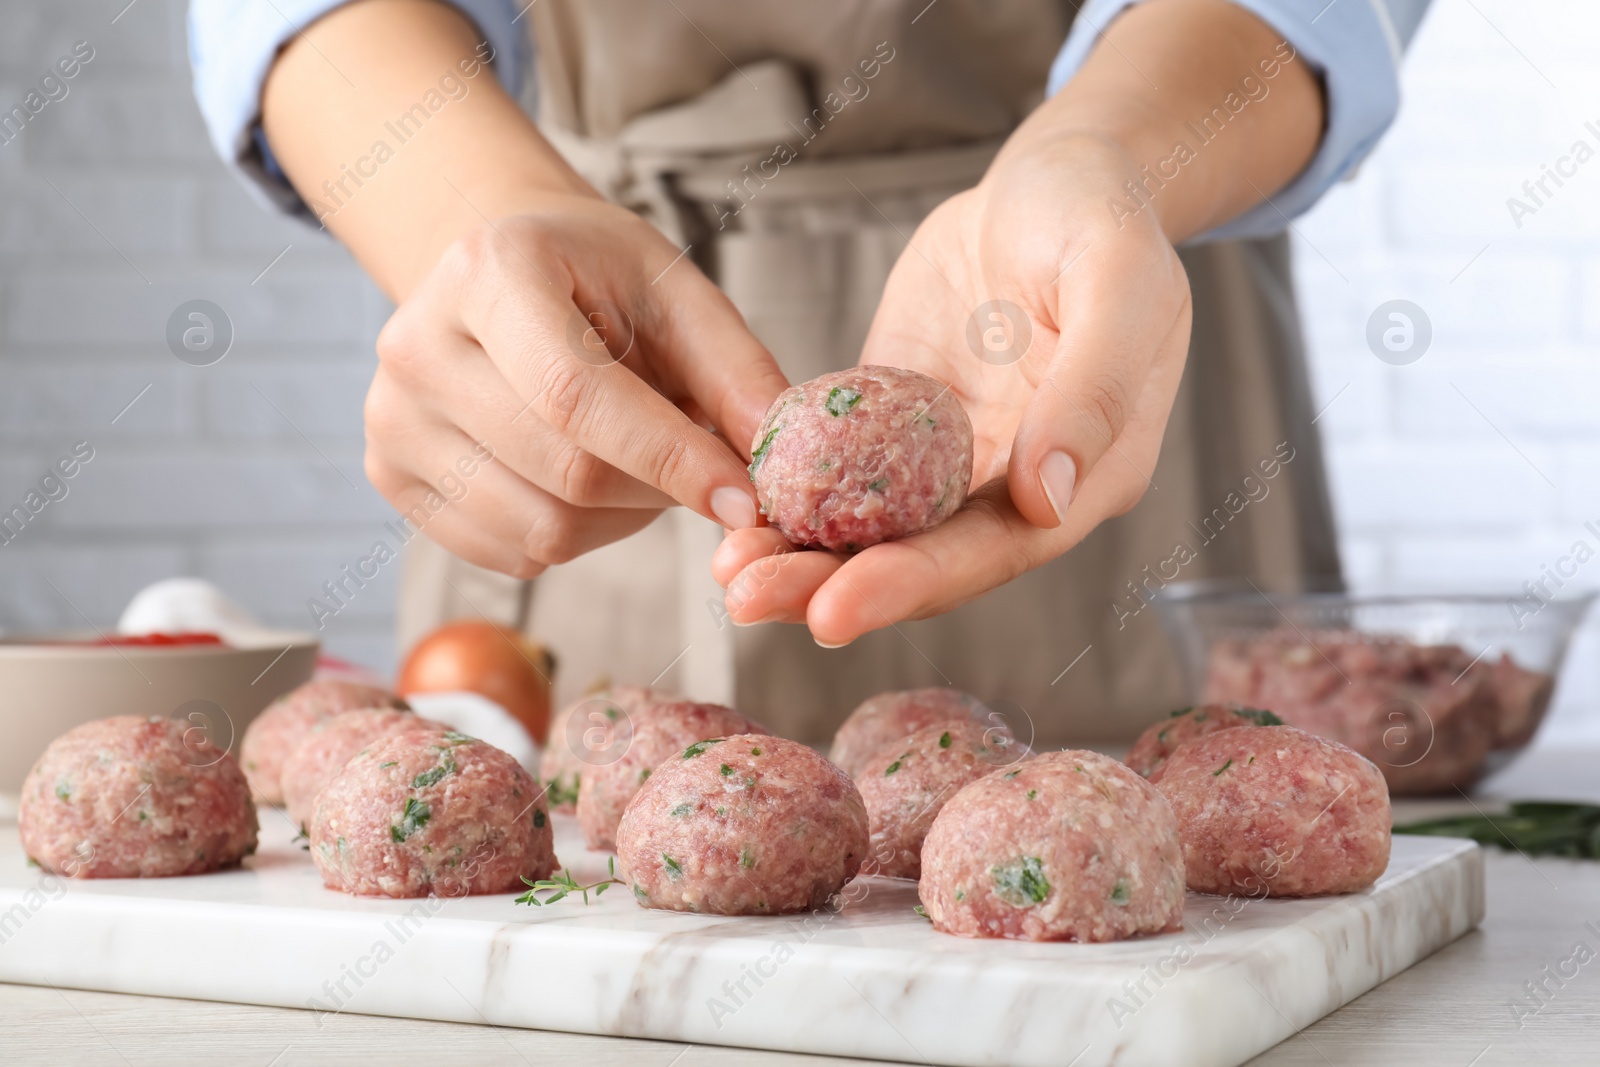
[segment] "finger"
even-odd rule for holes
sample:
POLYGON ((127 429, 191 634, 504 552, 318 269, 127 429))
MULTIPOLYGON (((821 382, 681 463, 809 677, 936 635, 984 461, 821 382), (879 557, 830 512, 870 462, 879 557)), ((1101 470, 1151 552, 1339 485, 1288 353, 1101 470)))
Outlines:
POLYGON ((757 527, 744 530, 728 531, 714 553, 712 560, 712 574, 717 583, 726 588, 737 574, 756 560, 769 556, 796 551, 795 546, 773 527, 757 527))
POLYGON ((368 394, 369 427, 375 421, 385 434, 400 434, 424 422, 453 424, 473 439, 491 445, 497 458, 518 475, 568 503, 584 507, 663 508, 674 503, 670 497, 610 465, 554 431, 519 400, 479 344, 455 331, 422 324, 412 327, 403 342, 387 329, 378 346, 383 362, 368 394))
POLYGON ((775 397, 790 385, 768 350, 756 339, 729 298, 690 263, 680 263, 654 284, 659 334, 653 339, 658 353, 685 389, 743 456, 748 456, 756 431, 775 397))
POLYGON ((466 333, 476 338, 524 403, 557 432, 593 454, 729 529, 757 525, 757 506, 744 463, 711 433, 695 425, 681 410, 627 368, 613 362, 594 362, 569 348, 567 333, 572 318, 583 315, 570 300, 571 282, 559 287, 544 280, 561 273, 553 263, 537 272, 520 249, 505 249, 502 241, 477 251, 478 259, 496 259, 494 271, 513 282, 519 298, 509 299, 463 283, 456 292, 466 333))
POLYGON ((806 620, 808 605, 816 592, 843 564, 842 558, 831 553, 819 551, 793 551, 763 557, 752 562, 737 574, 729 584, 725 598, 725 606, 731 620, 740 625, 751 625, 764 622, 797 622, 806 620))
POLYGON ((457 557, 483 568, 523 579, 534 577, 546 569, 522 553, 513 545, 489 535, 478 524, 448 505, 429 484, 369 456, 367 470, 369 479, 399 512, 406 523, 457 557))
MULTIPOLYGON (((1096 264, 1095 281, 1073 291, 1063 307, 1058 343, 1047 371, 1022 415, 1006 470, 1012 498, 1021 514, 1036 526, 1053 527, 1062 524, 1075 492, 1110 452, 1117 463, 1128 466, 1120 441, 1135 407, 1149 384, 1153 366, 1176 360, 1180 371, 1188 340, 1190 317, 1188 287, 1174 253, 1168 262, 1132 271, 1114 265, 1096 264), (1175 271, 1177 278, 1162 276, 1175 271)), ((1143 481, 1147 472, 1126 471, 1143 481)))
POLYGON ((1064 549, 1070 534, 1061 528, 1042 530, 1027 522, 1014 507, 1002 482, 982 486, 954 516, 933 530, 898 541, 877 544, 849 559, 813 592, 806 607, 806 620, 817 643, 830 647, 847 644, 863 634, 908 619, 925 617, 954 607, 1018 575, 1064 549))
POLYGON ((514 548, 522 555, 544 565, 567 562, 581 554, 625 537, 651 522, 659 512, 654 509, 580 508, 567 504, 521 478, 455 428, 422 423, 413 433, 397 440, 384 453, 385 460, 434 491, 451 508, 465 515, 490 537, 514 548), (458 476, 459 467, 447 466, 445 474, 436 480, 429 478, 430 464, 438 466, 438 456, 478 456, 470 475, 458 476))

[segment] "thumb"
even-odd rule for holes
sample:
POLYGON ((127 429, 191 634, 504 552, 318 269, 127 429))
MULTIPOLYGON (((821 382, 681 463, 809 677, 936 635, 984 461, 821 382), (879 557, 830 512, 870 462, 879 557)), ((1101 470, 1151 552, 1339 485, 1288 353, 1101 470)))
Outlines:
POLYGON ((1180 370, 1189 340, 1191 309, 1186 285, 1171 317, 1149 315, 1148 303, 1123 297, 1110 301, 1087 299, 1078 305, 1086 310, 1064 321, 1056 351, 1020 421, 1008 464, 1008 485, 1014 505, 1036 527, 1053 528, 1061 524, 1079 487, 1102 462, 1124 463, 1135 491, 1125 496, 1129 507, 1138 499, 1149 477, 1130 457, 1119 454, 1118 442, 1151 382, 1169 377, 1173 359, 1180 370))

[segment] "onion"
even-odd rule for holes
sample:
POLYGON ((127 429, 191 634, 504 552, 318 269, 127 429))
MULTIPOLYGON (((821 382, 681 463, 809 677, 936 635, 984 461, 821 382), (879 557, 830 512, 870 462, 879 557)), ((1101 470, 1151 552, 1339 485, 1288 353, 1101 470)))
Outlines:
POLYGON ((537 742, 544 743, 550 717, 551 681, 556 663, 551 652, 514 629, 479 619, 450 622, 427 635, 412 648, 400 672, 397 689, 403 695, 450 691, 473 691, 501 705, 522 724, 537 742))

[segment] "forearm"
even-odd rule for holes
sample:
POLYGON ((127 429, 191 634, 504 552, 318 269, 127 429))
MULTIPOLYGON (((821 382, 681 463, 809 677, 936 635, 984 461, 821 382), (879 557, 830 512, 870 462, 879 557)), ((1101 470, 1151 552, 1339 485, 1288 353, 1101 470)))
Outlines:
POLYGON ((403 299, 453 241, 484 221, 532 209, 560 194, 597 195, 560 157, 497 82, 485 62, 473 24, 452 7, 429 0, 361 0, 338 9, 312 25, 282 50, 263 90, 263 125, 273 152, 297 191, 393 299, 403 299))
POLYGON ((1324 100, 1318 78, 1273 29, 1249 12, 1223 0, 1150 0, 1127 10, 1109 26, 1081 69, 1062 90, 1033 113, 1008 144, 1001 157, 1069 155, 1073 141, 1089 138, 1112 144, 1128 158, 1133 183, 1108 210, 1120 218, 1151 209, 1174 244, 1226 222, 1286 185, 1305 167, 1317 149, 1324 123, 1324 100))

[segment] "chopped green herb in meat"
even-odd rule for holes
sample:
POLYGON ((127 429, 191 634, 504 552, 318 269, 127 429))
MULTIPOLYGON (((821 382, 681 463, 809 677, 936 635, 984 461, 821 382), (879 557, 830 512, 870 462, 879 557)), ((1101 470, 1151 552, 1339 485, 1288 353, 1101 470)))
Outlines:
POLYGON ((672 880, 681 880, 684 875, 683 869, 680 863, 669 855, 662 853, 662 859, 669 878, 672 880))
POLYGON ((862 399, 862 394, 857 390, 843 386, 831 388, 825 403, 825 408, 829 414, 836 417, 848 414, 862 399))
POLYGON ((720 738, 713 738, 700 741, 693 744, 686 749, 682 755, 682 759, 687 759, 697 757, 703 754, 709 745, 722 743, 726 739, 720 738))
POLYGON ((414 789, 422 789, 436 784, 447 775, 455 772, 457 768, 453 758, 447 756, 439 765, 414 777, 410 787, 414 789))
POLYGON ((391 838, 397 843, 405 841, 423 827, 431 818, 431 809, 428 804, 415 798, 408 798, 401 814, 400 821, 397 825, 391 825, 391 838))
POLYGON ((991 867, 991 873, 995 879, 996 893, 1003 901, 1020 907, 1041 903, 1048 897, 1051 888, 1042 871, 1042 862, 1038 857, 1024 856, 1009 864, 991 867))
POLYGON ((774 439, 782 426, 773 426, 764 436, 757 448, 753 451, 751 463, 748 468, 752 476, 764 460, 774 439))
POLYGON ((1110 897, 1111 902, 1115 904, 1125 906, 1129 903, 1131 894, 1129 885, 1126 879, 1118 879, 1111 890, 1110 897))
POLYGON ((1219 776, 1227 770, 1233 765, 1234 759, 1230 758, 1219 768, 1213 772, 1213 776, 1219 776))
POLYGON ((948 749, 951 745, 952 740, 950 732, 944 732, 939 739, 939 747, 942 749, 948 749))
POLYGON ((684 802, 674 807, 669 814, 673 817, 683 817, 689 815, 694 809, 694 805, 688 802, 684 802))
POLYGON ((1284 720, 1269 710, 1241 708, 1233 710, 1236 716, 1247 719, 1258 726, 1278 726, 1285 725, 1284 720))

